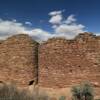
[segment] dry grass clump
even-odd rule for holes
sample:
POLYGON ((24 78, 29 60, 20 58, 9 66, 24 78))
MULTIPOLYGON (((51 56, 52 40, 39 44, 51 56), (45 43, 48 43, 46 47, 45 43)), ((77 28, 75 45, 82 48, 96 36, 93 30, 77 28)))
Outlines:
MULTIPOLYGON (((24 90, 23 92, 23 90, 19 90, 15 85, 11 84, 1 84, 0 87, 0 100, 48 100, 48 96, 41 94, 43 95, 39 94, 41 95, 37 95, 34 93, 30 95, 26 92, 29 92, 24 90)), ((34 90, 34 92, 35 92, 35 91, 34 90)))

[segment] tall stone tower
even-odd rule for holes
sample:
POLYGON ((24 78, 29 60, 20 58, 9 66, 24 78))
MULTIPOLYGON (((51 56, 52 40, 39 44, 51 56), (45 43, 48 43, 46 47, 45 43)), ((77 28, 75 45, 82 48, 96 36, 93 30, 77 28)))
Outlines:
POLYGON ((0 42, 0 81, 6 82, 10 82, 14 83, 19 86, 29 86, 27 85, 31 83, 30 82, 34 80, 35 81, 37 81, 37 76, 38 57, 37 52, 38 54, 38 43, 33 40, 28 35, 22 34, 18 34, 20 35, 16 35, 9 38, 5 40, 0 42))

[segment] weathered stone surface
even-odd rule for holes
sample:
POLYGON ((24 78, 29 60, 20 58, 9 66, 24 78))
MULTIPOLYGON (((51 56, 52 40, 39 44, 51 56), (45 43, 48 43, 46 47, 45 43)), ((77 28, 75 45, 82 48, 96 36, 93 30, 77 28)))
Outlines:
POLYGON ((13 36, 4 41, 0 41, 0 81, 7 82, 13 82, 17 84, 19 86, 28 86, 29 82, 32 80, 38 80, 38 84, 40 87, 51 88, 66 88, 84 81, 90 81, 95 88, 100 90, 100 36, 96 36, 91 33, 83 33, 78 35, 75 39, 71 40, 67 40, 62 38, 54 38, 50 39, 47 41, 38 45, 38 43, 32 40, 29 36, 25 35, 22 34, 13 36))
POLYGON ((37 72, 37 55, 38 43, 37 43, 31 39, 28 35, 20 34, 21 35, 16 35, 11 37, 6 40, 2 41, 0 44, 0 81, 7 82, 12 82, 17 84, 15 85, 22 86, 28 86, 29 82, 30 81, 34 79, 36 80, 37 72))
POLYGON ((43 87, 60 88, 68 87, 85 81, 89 81, 95 85, 93 86, 97 86, 100 87, 100 38, 96 36, 91 33, 82 33, 84 34, 79 34, 76 38, 72 40, 68 40, 60 38, 56 38, 48 40, 47 42, 43 43, 39 46, 39 86, 43 87))

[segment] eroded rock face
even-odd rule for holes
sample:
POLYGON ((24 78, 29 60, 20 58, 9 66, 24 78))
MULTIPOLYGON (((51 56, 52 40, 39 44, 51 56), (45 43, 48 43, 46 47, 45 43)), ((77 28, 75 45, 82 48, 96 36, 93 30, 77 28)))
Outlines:
POLYGON ((60 38, 57 38, 51 39, 44 43, 39 46, 39 86, 43 87, 60 88, 68 87, 85 81, 89 81, 92 83, 96 83, 96 87, 98 83, 99 84, 100 84, 100 38, 90 33, 82 33, 84 34, 79 34, 76 38, 72 40, 68 40, 60 38))
POLYGON ((36 79, 37 77, 37 58, 38 54, 37 56, 38 43, 32 40, 28 35, 20 34, 21 35, 16 35, 11 37, 6 40, 2 41, 0 44, 0 81, 2 81, 6 83, 7 82, 12 82, 19 86, 28 86, 29 82, 34 79, 34 80, 38 80, 36 79))

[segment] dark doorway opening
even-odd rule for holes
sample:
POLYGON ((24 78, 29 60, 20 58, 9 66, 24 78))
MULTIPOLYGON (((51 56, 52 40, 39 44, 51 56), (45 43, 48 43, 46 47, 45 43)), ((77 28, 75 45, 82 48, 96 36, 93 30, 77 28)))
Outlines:
POLYGON ((0 83, 5 83, 2 81, 0 81, 0 83))
POLYGON ((29 83, 29 85, 33 85, 35 81, 33 80, 32 79, 29 83))

